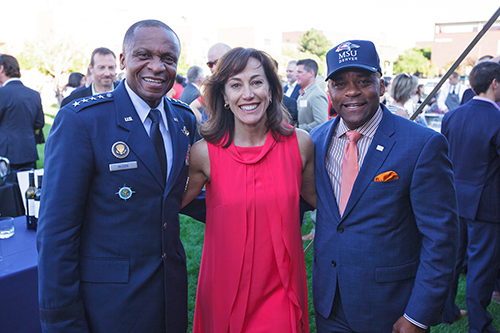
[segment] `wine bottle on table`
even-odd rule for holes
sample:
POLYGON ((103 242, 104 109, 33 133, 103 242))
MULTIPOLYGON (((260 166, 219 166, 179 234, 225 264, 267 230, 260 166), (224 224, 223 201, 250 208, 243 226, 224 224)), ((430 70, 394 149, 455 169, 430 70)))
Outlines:
POLYGON ((30 229, 34 229, 36 228, 35 213, 35 201, 34 203, 36 189, 35 184, 35 177, 34 172, 30 172, 29 175, 29 186, 25 194, 27 211, 26 212, 27 224, 27 228, 30 229))
POLYGON ((35 192, 34 204, 35 208, 35 214, 34 212, 35 220, 35 230, 37 229, 38 219, 39 215, 40 201, 42 189, 42 185, 43 175, 38 175, 38 179, 37 184, 38 186, 35 192))

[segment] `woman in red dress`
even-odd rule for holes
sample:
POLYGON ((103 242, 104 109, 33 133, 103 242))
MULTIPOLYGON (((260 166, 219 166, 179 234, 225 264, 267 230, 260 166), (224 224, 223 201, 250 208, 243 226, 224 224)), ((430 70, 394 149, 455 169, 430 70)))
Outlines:
POLYGON ((194 322, 194 332, 309 332, 307 298, 307 287, 299 215, 300 194, 312 205, 316 207, 316 193, 314 181, 314 145, 307 132, 288 126, 289 116, 282 106, 282 89, 273 59, 265 53, 252 49, 235 48, 219 59, 216 72, 205 83, 205 105, 210 117, 200 130, 204 138, 193 145, 190 155, 189 181, 182 205, 189 203, 206 184, 207 213, 205 238, 199 277, 194 322))

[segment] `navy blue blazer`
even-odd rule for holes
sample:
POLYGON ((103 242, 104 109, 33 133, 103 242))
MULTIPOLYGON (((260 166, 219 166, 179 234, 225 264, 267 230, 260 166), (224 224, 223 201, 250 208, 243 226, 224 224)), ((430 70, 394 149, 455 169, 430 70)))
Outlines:
POLYGON ((189 105, 190 104, 197 98, 200 96, 199 89, 191 83, 189 83, 184 89, 179 97, 179 100, 189 105))
POLYGON ((458 237, 458 220, 456 210, 456 198, 447 141, 441 134, 393 114, 382 105, 383 117, 361 167, 343 216, 341 219, 330 179, 325 168, 325 160, 329 144, 340 117, 331 120, 315 128, 311 133, 316 149, 316 164, 315 169, 318 208, 317 213, 313 268, 313 294, 315 310, 325 318, 330 315, 335 293, 340 292, 343 309, 352 329, 358 332, 391 332, 393 324, 405 313, 411 318, 425 325, 435 325, 441 322, 441 313, 453 279, 458 237), (398 176, 397 180, 374 182, 376 176, 393 170, 398 176))
MULTIPOLYGON (((294 89, 290 97, 291 98, 295 100, 297 100, 300 94, 300 89, 302 89, 302 87, 297 84, 294 89)), ((284 90, 285 94, 287 91, 289 86, 285 85, 284 90)))
POLYGON ((476 99, 473 99, 458 108, 447 113, 442 119, 442 132, 447 138, 451 145, 450 155, 453 162, 458 202, 459 216, 467 219, 500 223, 500 126, 500 111, 489 102, 476 99))
POLYGON ((15 80, 0 88, 0 156, 7 157, 12 164, 24 164, 38 160, 38 154, 34 134, 34 129, 42 129, 44 125, 44 116, 41 101, 40 94, 36 91, 24 86, 21 81, 15 80))
POLYGON ((467 88, 464 92, 464 93, 460 102, 460 105, 462 105, 466 103, 472 99, 472 98, 476 96, 476 95, 472 89, 471 88, 467 88))
POLYGON ((187 332, 187 277, 185 252, 179 238, 179 211, 188 173, 187 155, 194 139, 196 120, 189 108, 165 98, 165 110, 172 143, 174 161, 165 186, 155 149, 122 83, 112 92, 78 100, 64 107, 58 112, 46 143, 44 184, 37 235, 40 313, 43 331, 48 332, 187 332))
POLYGON ((295 100, 290 97, 283 95, 283 104, 286 108, 290 114, 291 118, 291 124, 293 125, 298 124, 298 115, 297 104, 296 100, 295 100))

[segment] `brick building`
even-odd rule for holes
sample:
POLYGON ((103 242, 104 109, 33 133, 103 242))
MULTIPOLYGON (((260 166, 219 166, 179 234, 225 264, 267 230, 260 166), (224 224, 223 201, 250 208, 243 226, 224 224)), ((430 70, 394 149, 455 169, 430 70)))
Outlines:
MULTIPOLYGON (((416 44, 420 47, 427 46, 432 46, 431 62, 442 72, 450 66, 460 55, 483 27, 486 21, 474 21, 472 22, 435 23, 434 40, 431 42, 420 42, 416 44)), ((476 60, 485 55, 490 55, 495 56, 500 55, 500 20, 497 20, 490 28, 478 43, 464 60, 459 68, 459 72, 463 75, 468 65, 472 66, 476 60)))

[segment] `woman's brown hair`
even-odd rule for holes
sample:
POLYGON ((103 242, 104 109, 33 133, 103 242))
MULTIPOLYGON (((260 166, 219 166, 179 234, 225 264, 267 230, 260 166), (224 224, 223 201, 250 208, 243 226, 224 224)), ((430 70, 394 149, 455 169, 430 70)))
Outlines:
POLYGON ((293 132, 293 128, 289 124, 291 116, 282 104, 283 95, 283 91, 274 60, 266 53, 261 51, 249 48, 234 48, 228 52, 218 60, 216 70, 212 76, 206 79, 204 83, 204 103, 208 118, 207 122, 201 125, 200 129, 200 133, 209 143, 220 145, 225 148, 229 147, 234 138, 235 124, 234 115, 232 111, 224 108, 225 103, 223 93, 226 82, 235 75, 242 72, 245 68, 250 58, 253 58, 259 61, 263 67, 271 92, 272 100, 266 110, 267 118, 266 126, 276 141, 280 141, 280 136, 290 136, 293 132))

